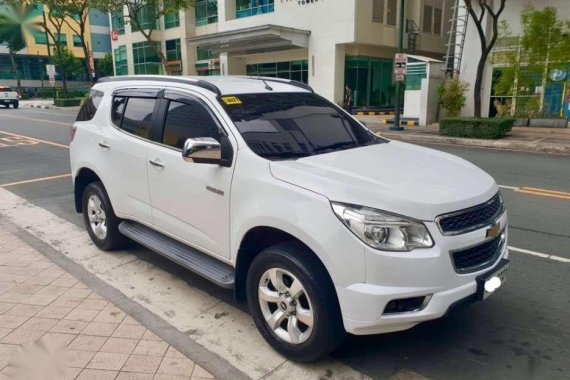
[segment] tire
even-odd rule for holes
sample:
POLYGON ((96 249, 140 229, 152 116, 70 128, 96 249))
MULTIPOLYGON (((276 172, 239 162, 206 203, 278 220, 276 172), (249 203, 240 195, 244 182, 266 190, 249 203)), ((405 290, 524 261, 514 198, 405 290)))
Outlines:
POLYGON ((287 241, 268 248, 255 257, 248 272, 246 288, 249 309, 257 327, 267 342, 277 351, 287 358, 297 362, 311 362, 323 358, 340 345, 346 334, 343 326, 337 297, 332 284, 323 267, 302 244, 287 241), (260 300, 260 293, 275 302, 260 300), (268 320, 272 320, 282 321, 270 327, 268 320), (273 285, 276 281, 278 286, 273 285))
POLYGON ((106 251, 111 250, 118 249, 124 246, 126 242, 126 237, 120 233, 118 226, 121 221, 115 214, 108 196, 101 182, 94 182, 87 185, 82 196, 82 201, 83 219, 87 230, 93 242, 101 249, 106 251))
POLYGON ((13 105, 14 109, 18 109, 19 107, 19 102, 15 102, 17 103, 13 103, 13 105))

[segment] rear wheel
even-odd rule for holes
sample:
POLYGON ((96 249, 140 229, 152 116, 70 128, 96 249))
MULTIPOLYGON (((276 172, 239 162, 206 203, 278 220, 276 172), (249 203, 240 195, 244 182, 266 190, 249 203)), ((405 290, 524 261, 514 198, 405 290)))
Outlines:
POLYGON ((13 104, 13 107, 16 109, 20 108, 19 107, 19 102, 17 102, 13 104))
POLYGON ((105 190, 101 182, 93 182, 88 185, 83 192, 82 201, 83 218, 87 230, 93 242, 100 248, 104 250, 111 250, 121 248, 126 243, 126 237, 120 233, 118 226, 121 221, 114 213, 111 203, 105 190))
POLYGON ((247 295, 249 308, 258 329, 269 344, 277 351, 289 359, 299 362, 309 362, 317 360, 327 355, 341 343, 345 334, 335 292, 321 265, 304 246, 291 242, 278 244, 263 251, 252 261, 247 280, 247 295))

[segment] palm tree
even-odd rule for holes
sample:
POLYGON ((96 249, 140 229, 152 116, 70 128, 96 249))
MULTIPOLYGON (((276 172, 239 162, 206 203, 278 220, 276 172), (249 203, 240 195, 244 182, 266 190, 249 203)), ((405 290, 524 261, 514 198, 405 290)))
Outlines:
POLYGON ((16 53, 26 47, 26 44, 24 39, 23 30, 28 20, 31 9, 29 3, 22 1, 4 1, 0 13, 0 43, 5 44, 8 49, 12 67, 17 83, 18 92, 22 93, 20 73, 15 60, 16 53))

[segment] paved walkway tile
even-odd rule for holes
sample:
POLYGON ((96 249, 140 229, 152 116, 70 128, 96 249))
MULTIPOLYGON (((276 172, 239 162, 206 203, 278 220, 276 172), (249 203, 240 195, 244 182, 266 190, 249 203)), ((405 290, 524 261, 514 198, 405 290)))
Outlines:
POLYGON ((0 380, 11 378, 19 379, 68 380, 96 379, 131 380, 157 380, 166 379, 197 380, 214 379, 213 376, 123 311, 60 268, 16 236, 0 226, 0 380))

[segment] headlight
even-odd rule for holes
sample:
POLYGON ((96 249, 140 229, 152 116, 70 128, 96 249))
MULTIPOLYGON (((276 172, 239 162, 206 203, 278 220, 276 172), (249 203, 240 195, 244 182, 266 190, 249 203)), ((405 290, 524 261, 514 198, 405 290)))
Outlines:
POLYGON ((433 241, 427 229, 424 224, 418 221, 400 216, 390 214, 371 208, 334 202, 330 202, 335 213, 344 224, 360 239, 369 246, 380 250, 393 251, 410 251, 416 248, 429 248, 433 246, 433 241))

